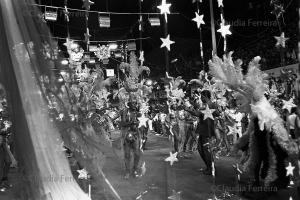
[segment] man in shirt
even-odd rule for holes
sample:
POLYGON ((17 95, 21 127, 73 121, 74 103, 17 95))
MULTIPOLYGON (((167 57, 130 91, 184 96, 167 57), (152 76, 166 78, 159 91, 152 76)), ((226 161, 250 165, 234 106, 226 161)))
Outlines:
POLYGON ((213 157, 209 148, 209 145, 207 145, 212 138, 215 137, 215 127, 214 122, 215 121, 210 118, 208 118, 204 119, 204 115, 201 111, 205 110, 206 106, 207 106, 211 109, 216 109, 216 105, 213 104, 211 100, 211 95, 210 91, 204 89, 201 93, 201 99, 203 103, 203 107, 201 107, 197 110, 193 110, 189 108, 185 108, 185 110, 189 112, 193 115, 198 117, 199 121, 196 129, 196 133, 199 134, 198 141, 198 151, 206 166, 206 169, 202 172, 207 175, 212 175, 212 165, 213 157))

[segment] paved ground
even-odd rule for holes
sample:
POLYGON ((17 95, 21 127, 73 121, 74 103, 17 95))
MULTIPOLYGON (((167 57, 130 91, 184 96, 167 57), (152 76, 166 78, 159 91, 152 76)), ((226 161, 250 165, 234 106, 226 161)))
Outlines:
MULTIPOLYGON (((151 134, 149 138, 148 148, 144 153, 142 162, 146 162, 146 174, 139 178, 131 178, 128 180, 123 179, 123 164, 121 151, 115 150, 120 159, 118 160, 107 158, 106 163, 103 170, 109 182, 116 191, 122 200, 167 200, 173 193, 173 191, 180 192, 181 200, 206 200, 212 198, 215 190, 218 199, 239 199, 288 200, 291 193, 294 200, 300 199, 300 195, 297 196, 295 189, 280 191, 275 194, 268 194, 260 192, 252 193, 246 192, 247 198, 234 195, 239 191, 248 189, 243 186, 238 187, 236 183, 235 173, 232 165, 235 163, 236 159, 232 157, 222 157, 216 161, 216 184, 214 186, 212 177, 201 174, 199 169, 204 166, 198 154, 194 154, 189 158, 185 158, 181 159, 172 166, 163 160, 168 157, 171 150, 170 143, 167 138, 162 137, 151 134), (225 190, 228 191, 230 196, 226 196, 225 190)), ((98 200, 105 199, 114 200, 111 196, 109 190, 93 186, 92 189, 92 200, 98 200)), ((4 194, 0 194, 0 200, 14 200, 14 189, 4 194)), ((11 179, 13 183, 17 183, 17 174, 14 170, 11 174, 11 179)), ((247 180, 245 176, 243 180, 247 180)), ((83 185, 86 183, 80 183, 83 185)))

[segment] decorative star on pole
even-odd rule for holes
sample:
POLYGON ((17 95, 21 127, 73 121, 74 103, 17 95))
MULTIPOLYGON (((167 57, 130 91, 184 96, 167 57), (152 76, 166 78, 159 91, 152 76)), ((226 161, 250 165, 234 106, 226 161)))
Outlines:
POLYGON ((86 169, 82 168, 84 169, 78 170, 77 169, 78 174, 79 172, 78 179, 83 179, 87 180, 88 178, 88 171, 87 173, 86 169))
POLYGON ((178 152, 175 152, 173 155, 172 152, 170 152, 170 156, 165 159, 166 162, 170 162, 171 167, 172 166, 174 162, 178 162, 177 156, 178 152))
POLYGON ((63 10, 65 18, 68 23, 69 21, 69 12, 67 6, 64 6, 64 12, 63 10))
POLYGON ((221 26, 219 30, 217 30, 218 33, 219 31, 224 38, 227 36, 225 35, 231 35, 232 34, 229 29, 230 27, 230 25, 224 25, 224 23, 221 23, 221 26))
POLYGON ((142 116, 138 118, 139 124, 138 128, 143 127, 141 126, 147 127, 147 124, 148 118, 146 118, 144 114, 142 116))
POLYGON ((173 200, 181 200, 181 191, 177 192, 174 190, 172 192, 172 196, 169 196, 168 199, 173 200))
POLYGON ((211 109, 207 106, 209 105, 207 105, 205 110, 204 111, 200 111, 204 114, 204 120, 206 120, 208 118, 212 119, 213 121, 214 119, 214 118, 212 114, 215 110, 216 109, 211 109))
POLYGON ((90 42, 89 38, 92 36, 89 34, 89 28, 87 28, 85 35, 84 33, 85 39, 85 41, 88 45, 90 42))
POLYGON ((275 36, 273 37, 277 40, 276 47, 280 47, 280 46, 284 48, 285 48, 286 44, 285 46, 286 41, 290 38, 285 38, 285 35, 283 31, 280 36, 275 36))
POLYGON ((167 14, 170 14, 169 7, 170 9, 171 4, 167 4, 166 1, 167 0, 162 0, 162 4, 160 6, 156 6, 161 10, 160 13, 163 14, 164 14, 166 22, 167 24, 167 14))
POLYGON ((286 168, 287 171, 286 176, 290 176, 289 175, 293 176, 293 171, 295 167, 291 165, 290 161, 289 164, 286 168))
POLYGON ((66 41, 63 45, 67 47, 67 49, 71 49, 74 44, 74 41, 68 38, 66 38, 66 41))
POLYGON ((143 65, 144 59, 144 51, 140 51, 139 61, 140 60, 141 61, 141 65, 143 65))
POLYGON ((196 17, 191 20, 195 21, 197 24, 197 26, 199 29, 201 24, 205 24, 205 22, 203 20, 204 15, 200 15, 196 12, 195 11, 196 17))
POLYGON ((293 103, 293 99, 292 98, 288 101, 282 100, 283 101, 283 105, 282 109, 286 109, 290 112, 289 113, 291 112, 291 108, 296 107, 298 106, 293 103))
POLYGON ((83 6, 81 6, 87 10, 90 10, 90 6, 94 4, 95 3, 89 0, 82 0, 83 2, 83 6))
POLYGON ((217 0, 218 2, 218 7, 224 7, 223 2, 223 0, 217 0))
POLYGON ((166 38, 160 38, 163 43, 161 46, 162 47, 160 48, 165 47, 169 50, 167 51, 170 51, 170 45, 175 43, 175 42, 170 40, 170 35, 168 34, 166 38))

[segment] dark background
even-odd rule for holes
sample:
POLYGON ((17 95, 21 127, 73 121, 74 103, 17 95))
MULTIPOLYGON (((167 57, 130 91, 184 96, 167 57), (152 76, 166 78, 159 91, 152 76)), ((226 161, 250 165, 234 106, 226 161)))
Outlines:
MULTIPOLYGON (((248 63, 254 56, 260 55, 262 58, 262 69, 268 69, 280 66, 280 50, 275 47, 276 41, 273 37, 281 34, 275 15, 271 14, 273 8, 270 4, 270 0, 223 0, 225 20, 232 25, 230 29, 233 34, 228 37, 228 50, 235 52, 233 57, 244 59, 244 63, 248 63), (253 24, 258 21, 259 25, 253 24), (262 24, 267 22, 267 26, 262 24)), ((176 15, 168 15, 168 32, 172 38, 176 43, 171 45, 170 62, 175 59, 178 60, 170 64, 170 74, 174 76, 182 75, 185 79, 196 78, 198 73, 203 67, 199 61, 199 29, 197 29, 196 23, 191 20, 195 17, 195 13, 197 6, 190 0, 167 0, 167 3, 171 3, 171 13, 180 13, 176 15)), ((137 38, 139 37, 138 24, 139 15, 110 15, 111 19, 111 28, 99 28, 98 13, 90 13, 88 27, 92 36, 90 40, 115 40, 137 38)), ((151 37, 142 41, 143 49, 145 52, 145 65, 151 68, 151 77, 163 76, 165 71, 164 49, 160 48, 161 42, 160 38, 164 36, 163 25, 154 27, 149 24, 147 15, 143 15, 143 37, 151 37)), ((278 21, 283 32, 285 32, 285 37, 291 38, 287 41, 287 48, 282 51, 285 57, 285 64, 292 64, 298 62, 286 54, 297 50, 297 0, 281 0, 285 11, 278 21)), ((91 6, 91 11, 129 12, 139 12, 138 0, 94 0, 95 4, 91 6)), ((205 25, 201 25, 202 31, 205 65, 211 57, 212 48, 211 41, 209 2, 208 0, 204 0, 200 5, 200 14, 204 14, 205 25)), ((85 26, 85 20, 84 13, 70 13, 69 31, 72 39, 84 40, 85 26)), ((67 34, 66 22, 63 13, 59 10, 59 19, 55 22, 47 22, 54 36, 66 38, 67 34)), ((158 13, 161 11, 156 7, 161 4, 161 0, 143 0, 142 5, 142 12, 158 13)), ((37 0, 37 3, 63 7, 65 2, 62 0, 37 0)), ((216 30, 219 29, 220 17, 220 10, 218 7, 217 0, 213 0, 214 4, 214 11, 216 26, 216 30)), ((217 47, 219 56, 223 55, 223 39, 220 34, 216 31, 217 47)), ((68 7, 73 8, 82 9, 82 0, 68 0, 68 7)), ((63 51, 65 47, 62 44, 66 41, 60 40, 59 43, 63 51)), ((137 41, 137 49, 139 49, 139 41, 137 41)), ((41 7, 43 12, 45 7, 41 7)))

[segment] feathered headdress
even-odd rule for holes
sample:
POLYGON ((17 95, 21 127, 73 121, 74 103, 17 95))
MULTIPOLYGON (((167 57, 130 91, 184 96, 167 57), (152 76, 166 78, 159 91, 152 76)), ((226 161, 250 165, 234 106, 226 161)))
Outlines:
POLYGON ((130 63, 126 63, 122 62, 120 65, 120 70, 122 70, 125 75, 125 79, 124 83, 125 89, 129 92, 134 92, 138 90, 139 79, 143 72, 147 72, 148 74, 150 73, 150 69, 148 67, 144 66, 139 66, 139 64, 137 60, 136 56, 133 51, 130 56, 130 63))
POLYGON ((267 83, 265 79, 268 76, 262 72, 259 68, 259 62, 261 58, 258 56, 256 57, 249 63, 247 73, 244 77, 241 66, 243 61, 239 60, 233 63, 232 56, 233 52, 230 52, 227 56, 225 55, 223 56, 223 60, 217 56, 214 56, 209 62, 210 73, 214 76, 216 80, 220 80, 230 88, 230 89, 240 93, 248 99, 255 102, 259 101, 263 97, 265 92, 267 88, 267 83))

